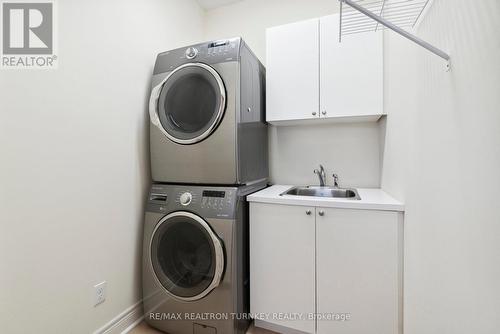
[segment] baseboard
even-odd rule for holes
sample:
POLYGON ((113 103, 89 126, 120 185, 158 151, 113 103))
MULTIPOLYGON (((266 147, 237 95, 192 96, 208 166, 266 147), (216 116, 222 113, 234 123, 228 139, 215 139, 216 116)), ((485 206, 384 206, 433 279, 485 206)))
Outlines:
POLYGON ((125 334, 129 333, 129 332, 140 324, 144 319, 144 315, 142 314, 136 321, 129 325, 126 329, 121 332, 121 334, 125 334))
POLYGON ((135 327, 142 321, 144 316, 143 311, 143 305, 142 300, 131 306, 121 313, 114 318, 102 327, 94 332, 94 334, 124 334, 129 332, 135 327))
POLYGON ((308 333, 302 331, 276 324, 261 320, 255 319, 254 322, 254 326, 257 327, 265 329, 273 332, 285 334, 306 334, 308 333))

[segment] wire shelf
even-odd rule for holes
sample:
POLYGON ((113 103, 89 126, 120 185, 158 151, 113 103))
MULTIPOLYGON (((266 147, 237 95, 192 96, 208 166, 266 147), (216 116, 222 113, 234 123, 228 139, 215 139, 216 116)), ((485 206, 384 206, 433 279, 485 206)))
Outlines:
POLYGON ((342 36, 385 29, 390 29, 402 36, 410 40, 438 56, 442 58, 446 61, 446 70, 450 71, 450 55, 404 29, 414 27, 419 20, 427 6, 430 0, 339 0, 340 4, 340 18, 339 41, 342 42, 342 36))
MULTIPOLYGON (((413 28, 428 4, 430 0, 352 0, 352 2, 361 6, 365 9, 375 14, 389 22, 401 28, 413 28)), ((340 36, 344 36, 359 33, 382 30, 387 28, 378 22, 369 17, 350 6, 344 6, 344 2, 340 2, 341 10, 341 17, 340 36)))

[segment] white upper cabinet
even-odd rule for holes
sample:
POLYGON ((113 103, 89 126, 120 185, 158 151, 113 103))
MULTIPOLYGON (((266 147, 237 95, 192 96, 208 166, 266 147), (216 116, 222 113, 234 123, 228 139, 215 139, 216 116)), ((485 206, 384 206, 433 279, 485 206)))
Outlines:
POLYGON ((320 98, 321 117, 379 116, 383 114, 383 48, 382 33, 367 33, 347 35, 342 37, 343 42, 339 43, 339 14, 328 16, 320 19, 320 98))
POLYGON ((318 118, 319 116, 319 19, 314 19, 267 29, 266 80, 267 121, 294 120, 318 118))
POLYGON ((377 120, 383 113, 383 46, 381 33, 369 33, 344 36, 339 44, 339 14, 267 29, 267 104, 266 113, 268 122, 280 124, 286 122, 313 119, 320 120, 328 119, 332 120, 341 119, 377 120))

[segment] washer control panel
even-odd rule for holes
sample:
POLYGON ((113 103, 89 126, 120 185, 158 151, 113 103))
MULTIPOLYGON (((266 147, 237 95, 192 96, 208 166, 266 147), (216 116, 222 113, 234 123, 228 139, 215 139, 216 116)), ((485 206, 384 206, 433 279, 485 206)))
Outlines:
POLYGON ((189 211, 206 218, 219 218, 223 219, 230 218, 234 218, 238 196, 238 189, 231 187, 214 187, 194 186, 164 185, 153 185, 149 196, 148 207, 149 211, 165 213, 181 210, 189 211))

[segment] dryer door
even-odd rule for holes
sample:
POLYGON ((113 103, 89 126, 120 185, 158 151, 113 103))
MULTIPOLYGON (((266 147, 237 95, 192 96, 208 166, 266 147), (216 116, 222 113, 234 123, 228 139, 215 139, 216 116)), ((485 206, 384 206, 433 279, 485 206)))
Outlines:
POLYGON ((178 299, 186 301, 199 300, 220 284, 224 267, 224 254, 222 244, 205 220, 198 216, 189 212, 179 211, 165 216, 157 225, 153 233, 150 245, 151 265, 157 280, 169 294, 178 299))
POLYGON ((226 105, 226 91, 220 75, 211 66, 201 63, 188 63, 177 68, 173 71, 158 85, 152 89, 150 101, 150 116, 152 123, 160 129, 166 137, 179 144, 194 144, 203 140, 212 134, 222 119, 226 105))

